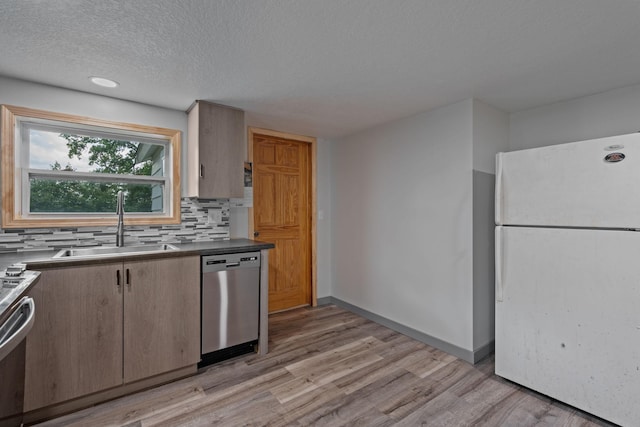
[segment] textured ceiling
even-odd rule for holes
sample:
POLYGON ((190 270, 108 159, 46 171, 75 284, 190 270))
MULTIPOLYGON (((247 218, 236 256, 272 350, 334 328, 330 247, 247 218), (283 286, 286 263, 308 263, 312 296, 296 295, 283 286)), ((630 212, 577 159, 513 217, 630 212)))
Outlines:
POLYGON ((243 108, 258 122, 277 129, 323 137, 341 136, 411 114, 474 97, 509 113, 624 86, 640 83, 640 2, 634 0, 201 0, 1 0, 0 5, 0 75, 8 76, 182 110, 199 98, 243 108), (111 92, 89 84, 89 75, 107 76, 122 84, 111 92))

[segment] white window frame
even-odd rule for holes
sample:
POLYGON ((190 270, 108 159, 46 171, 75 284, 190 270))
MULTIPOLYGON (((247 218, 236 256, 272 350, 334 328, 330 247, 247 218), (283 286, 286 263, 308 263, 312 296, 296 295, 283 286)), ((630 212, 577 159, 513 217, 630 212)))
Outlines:
POLYGON ((113 213, 29 213, 30 178, 36 177, 123 183, 158 184, 163 185, 163 212, 137 213, 125 213, 125 224, 180 224, 180 131, 176 130, 110 121, 4 105, 1 110, 2 118, 2 228, 11 228, 90 226, 116 224, 117 216, 113 213), (29 146, 28 129, 43 129, 96 136, 104 138, 115 138, 162 145, 164 149, 163 176, 150 176, 81 172, 59 171, 29 168, 29 146))

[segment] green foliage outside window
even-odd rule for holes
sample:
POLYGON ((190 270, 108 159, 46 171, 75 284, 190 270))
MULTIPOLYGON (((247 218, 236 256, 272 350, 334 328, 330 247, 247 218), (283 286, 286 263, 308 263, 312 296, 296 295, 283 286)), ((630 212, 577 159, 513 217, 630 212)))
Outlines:
MULTIPOLYGON (((152 212, 152 185, 123 183, 99 182, 45 178, 36 178, 31 180, 30 211, 34 213, 57 212, 88 212, 103 213, 116 212, 116 193, 121 190, 126 194, 126 212, 152 212)), ((62 138, 66 139, 69 159, 79 158, 88 151, 88 163, 96 168, 91 172, 114 174, 151 175, 153 163, 150 159, 136 164, 136 157, 140 143, 75 135, 61 134, 62 138)), ((68 164, 64 167, 57 161, 51 165, 51 170, 73 171, 74 169, 68 164)))

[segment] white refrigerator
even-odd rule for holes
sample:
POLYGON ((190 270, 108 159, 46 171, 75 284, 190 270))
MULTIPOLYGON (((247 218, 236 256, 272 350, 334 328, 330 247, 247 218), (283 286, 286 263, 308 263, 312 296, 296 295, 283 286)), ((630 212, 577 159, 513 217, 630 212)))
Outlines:
POLYGON ((495 373, 500 376, 615 423, 627 426, 640 426, 640 231, 640 133, 497 154, 496 178, 496 302, 495 373))

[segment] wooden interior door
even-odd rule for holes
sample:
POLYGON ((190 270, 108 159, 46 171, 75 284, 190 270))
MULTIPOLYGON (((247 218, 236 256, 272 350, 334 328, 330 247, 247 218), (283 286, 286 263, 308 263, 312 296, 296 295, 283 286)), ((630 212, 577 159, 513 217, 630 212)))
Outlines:
POLYGON ((274 243, 276 247, 269 253, 269 313, 300 306, 311 304, 311 209, 310 172, 311 144, 304 142, 254 132, 252 141, 253 161, 253 205, 254 237, 259 240, 274 243))

